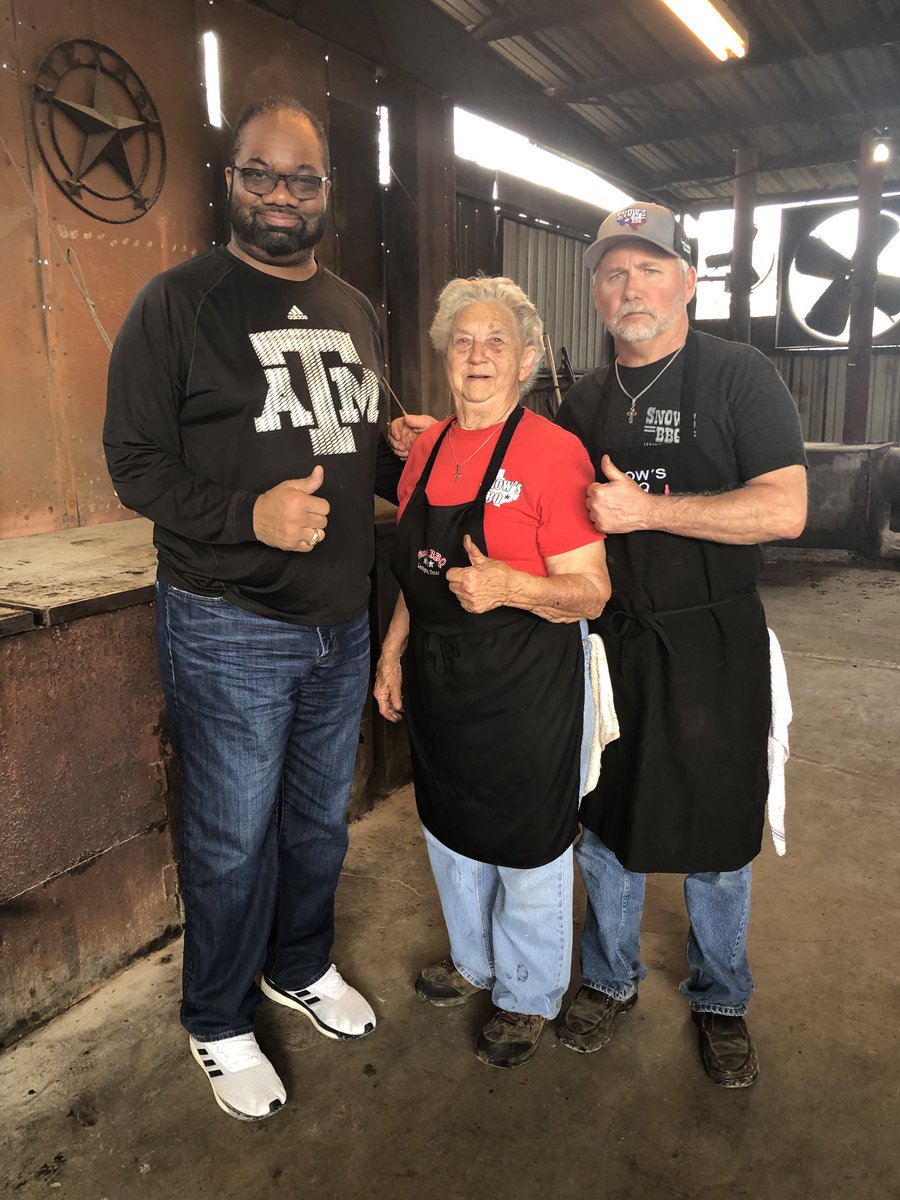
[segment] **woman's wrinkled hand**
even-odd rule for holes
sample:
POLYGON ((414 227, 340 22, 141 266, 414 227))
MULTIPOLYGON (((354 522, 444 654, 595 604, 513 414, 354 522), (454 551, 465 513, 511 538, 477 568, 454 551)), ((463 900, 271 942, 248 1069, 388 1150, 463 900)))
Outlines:
POLYGON ((380 714, 388 721, 395 723, 402 721, 403 706, 402 693, 402 669, 399 659, 382 655, 377 663, 373 695, 376 700, 380 714))
POLYGON ((436 422, 436 418, 428 414, 405 414, 391 421, 388 437, 388 441, 393 452, 400 458, 406 460, 417 436, 436 422))
POLYGON ((513 593, 512 585, 517 573, 505 563, 485 556, 467 533, 462 540, 471 565, 467 568, 450 568, 446 575, 450 591, 456 596, 464 610, 471 613, 483 613, 509 603, 513 593))

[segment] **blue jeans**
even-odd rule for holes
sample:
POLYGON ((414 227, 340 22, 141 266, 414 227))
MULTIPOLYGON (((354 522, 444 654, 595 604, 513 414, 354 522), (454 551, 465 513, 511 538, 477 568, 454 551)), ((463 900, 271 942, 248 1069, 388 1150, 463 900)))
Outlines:
POLYGON ((491 990, 494 1004, 502 1010, 551 1018, 557 1014, 571 976, 573 861, 571 847, 550 863, 537 868, 521 869, 493 866, 455 853, 423 828, 424 835, 450 941, 451 956, 458 971, 475 986, 491 990))
MULTIPOLYGON (((688 874, 684 881, 684 893, 690 929, 685 952, 691 976, 679 986, 694 1011, 744 1016, 754 987, 745 951, 751 887, 751 868, 749 864, 736 871, 688 874)), ((628 871, 594 833, 584 828, 575 852, 589 898, 581 942, 581 961, 584 984, 622 1001, 631 996, 648 972, 640 957, 640 926, 644 901, 645 875, 628 871)))
POLYGON ((282 987, 300 990, 319 979, 329 968, 333 936, 334 895, 348 842, 346 811, 358 747, 360 719, 369 679, 368 614, 334 626, 302 626, 259 616, 218 597, 203 597, 175 588, 160 578, 157 583, 157 641, 161 674, 173 739, 182 764, 181 879, 186 914, 181 1022, 192 1035, 211 1040, 250 1032, 261 994, 255 980, 262 969, 282 987))

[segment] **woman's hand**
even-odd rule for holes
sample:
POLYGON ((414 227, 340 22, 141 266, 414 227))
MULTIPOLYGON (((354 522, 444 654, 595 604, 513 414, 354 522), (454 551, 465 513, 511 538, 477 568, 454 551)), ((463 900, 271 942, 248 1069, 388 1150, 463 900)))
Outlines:
POLYGON ((387 720, 396 723, 402 720, 403 705, 402 696, 402 669, 399 659, 382 654, 377 664, 373 695, 377 702, 380 714, 387 720))
POLYGON ((388 440, 392 450, 399 458, 406 460, 416 437, 436 422, 436 418, 428 414, 406 414, 391 421, 388 440))
POLYGON ((510 603, 515 593, 515 583, 519 573, 501 561, 486 557, 468 535, 464 534, 463 547, 468 555, 471 566, 467 568, 449 568, 446 576, 450 591, 456 596, 464 610, 473 613, 483 613, 510 603))
POLYGON ((380 656, 377 664, 373 694, 381 714, 386 720, 396 723, 402 720, 403 705, 401 656, 406 647, 409 634, 410 621, 402 591, 398 596, 392 618, 382 643, 380 656))

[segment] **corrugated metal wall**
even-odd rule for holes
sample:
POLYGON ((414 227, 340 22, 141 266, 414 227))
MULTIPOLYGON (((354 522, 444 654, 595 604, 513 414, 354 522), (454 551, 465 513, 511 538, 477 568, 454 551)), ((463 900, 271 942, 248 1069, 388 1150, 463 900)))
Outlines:
POLYGON ((558 364, 561 346, 566 348, 574 371, 581 374, 600 364, 603 347, 603 326, 596 314, 591 295, 590 277, 583 264, 584 240, 506 219, 503 223, 503 273, 512 278, 528 293, 542 317, 558 364))
MULTIPOLYGON (((841 442, 847 363, 847 353, 795 352, 775 352, 770 355, 798 404, 805 439, 810 442, 841 442)), ((870 390, 870 406, 866 441, 871 442, 900 442, 900 354, 893 350, 873 354, 870 390)))

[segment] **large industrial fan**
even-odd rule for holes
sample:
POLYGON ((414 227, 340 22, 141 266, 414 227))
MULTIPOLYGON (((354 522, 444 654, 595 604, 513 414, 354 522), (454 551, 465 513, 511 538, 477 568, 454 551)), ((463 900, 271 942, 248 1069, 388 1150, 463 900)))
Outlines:
MULTIPOLYGON (((858 209, 851 205, 824 205, 783 211, 778 330, 778 346, 786 347, 848 344, 853 264, 858 232, 858 209)), ((900 215, 889 201, 880 212, 878 231, 878 267, 872 335, 873 343, 885 345, 900 344, 900 215)))

